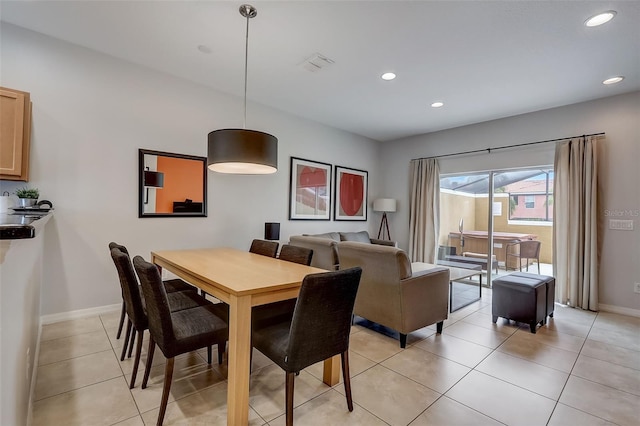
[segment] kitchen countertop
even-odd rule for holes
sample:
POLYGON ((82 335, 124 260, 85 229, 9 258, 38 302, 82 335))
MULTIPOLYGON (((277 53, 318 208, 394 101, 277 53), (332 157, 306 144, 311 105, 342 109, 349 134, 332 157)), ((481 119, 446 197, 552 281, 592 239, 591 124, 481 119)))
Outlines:
POLYGON ((0 239, 5 241, 9 240, 31 238, 35 237, 35 233, 42 229, 52 215, 52 211, 47 212, 29 213, 6 213, 0 214, 0 239))
POLYGON ((42 242, 34 244, 34 239, 44 232, 44 228, 47 223, 53 216, 53 211, 46 214, 28 224, 23 225, 21 224, 5 224, 5 221, 12 222, 17 220, 16 218, 12 218, 9 216, 21 216, 23 215, 0 214, 0 222, 5 225, 0 225, 0 227, 5 226, 24 226, 33 228, 34 238, 20 239, 4 239, 0 240, 0 265, 3 265, 6 257, 10 250, 13 251, 12 247, 15 247, 16 251, 19 247, 32 246, 36 249, 42 242))

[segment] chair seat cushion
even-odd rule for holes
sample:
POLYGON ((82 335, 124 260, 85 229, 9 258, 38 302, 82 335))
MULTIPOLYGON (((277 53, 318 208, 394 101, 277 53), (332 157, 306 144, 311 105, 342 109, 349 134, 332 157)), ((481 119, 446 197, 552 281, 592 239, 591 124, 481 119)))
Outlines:
POLYGON ((180 279, 171 279, 169 280, 163 281, 165 288, 166 292, 169 293, 184 291, 198 291, 195 287, 180 279))
POLYGON ((228 327, 224 320, 218 317, 215 313, 216 309, 212 304, 206 306, 202 306, 190 309, 182 310, 171 314, 173 329, 176 340, 168 344, 167 347, 161 349, 167 358, 208 346, 213 342, 224 343, 228 338, 228 327))
POLYGON ((271 324, 288 320, 291 320, 297 299, 290 299, 282 301, 259 306, 252 308, 252 327, 264 327, 271 324))
POLYGON ((187 309, 195 308, 201 306, 206 306, 212 303, 206 300, 206 299, 195 292, 175 292, 173 293, 168 293, 167 296, 169 303, 170 308, 172 312, 175 312, 187 309))
POLYGON ((252 339, 253 346, 274 362, 285 371, 290 372, 295 372, 300 371, 303 367, 294 370, 287 362, 287 350, 289 343, 291 321, 283 321, 278 323, 261 328, 253 330, 252 339))

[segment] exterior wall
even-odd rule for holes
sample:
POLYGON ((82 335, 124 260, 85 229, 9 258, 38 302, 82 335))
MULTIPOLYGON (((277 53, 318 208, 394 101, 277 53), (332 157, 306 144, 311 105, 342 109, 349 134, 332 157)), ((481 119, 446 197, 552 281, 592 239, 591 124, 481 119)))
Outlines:
MULTIPOLYGON (((494 202, 502 204, 502 215, 498 216, 494 216, 494 231, 501 232, 508 232, 537 235, 538 239, 541 243, 540 262, 552 264, 553 243, 552 245, 552 233, 553 227, 550 225, 517 225, 508 223, 508 197, 495 197, 494 202)), ((488 197, 478 197, 476 200, 476 222, 478 226, 477 230, 487 230, 488 220, 487 216, 488 206, 488 197)))
POLYGON ((464 219, 464 230, 480 229, 476 221, 476 198, 468 196, 453 194, 447 192, 441 191, 440 196, 440 204, 441 208, 440 221, 440 228, 439 245, 451 245, 449 241, 449 232, 458 232, 460 219, 464 219))

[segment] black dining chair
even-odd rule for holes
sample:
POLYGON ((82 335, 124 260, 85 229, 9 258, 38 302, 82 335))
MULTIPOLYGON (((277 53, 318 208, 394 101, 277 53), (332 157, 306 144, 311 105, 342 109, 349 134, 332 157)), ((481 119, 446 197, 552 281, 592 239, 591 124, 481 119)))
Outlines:
MULTIPOLYGON (((169 280, 164 280, 165 287, 168 293, 176 292, 181 291, 196 291, 196 288, 187 283, 180 279, 173 279, 169 280)), ((123 329, 126 311, 124 296, 123 298, 118 328, 116 336, 116 339, 120 339, 122 330, 123 329)), ((109 242, 109 250, 114 248, 118 248, 122 252, 128 256, 130 255, 126 247, 120 244, 113 242, 109 242)))
MULTIPOLYGON (((258 306, 252 308, 252 326, 259 324, 263 324, 267 321, 273 321, 283 316, 290 318, 292 316, 296 301, 296 299, 289 299, 281 301, 258 306)), ((292 262, 308 266, 311 264, 313 253, 312 249, 287 244, 282 246, 279 257, 280 260, 292 262)))
POLYGON ((253 253, 275 258, 277 254, 279 243, 275 241, 269 241, 257 239, 254 239, 251 244, 249 251, 253 253))
MULTIPOLYGON (((129 256, 115 246, 111 251, 111 256, 117 270, 129 321, 128 321, 126 338, 131 337, 131 344, 135 341, 137 332, 137 345, 130 385, 130 389, 134 388, 140 360, 144 331, 148 329, 148 321, 145 309, 145 300, 140 290, 129 256)), ((174 312, 211 304, 195 292, 190 292, 178 292, 168 293, 169 309, 174 312)), ((127 340, 125 340, 120 359, 124 360, 127 348, 127 340)), ((210 364, 212 348, 208 347, 208 360, 210 364)), ((218 361, 222 363, 222 354, 219 350, 218 361)), ((131 356, 131 345, 128 357, 131 356)))
POLYGON ((175 357, 178 355, 216 344, 219 353, 223 352, 228 338, 228 324, 216 314, 215 305, 211 304, 177 312, 172 312, 170 306, 167 293, 164 288, 159 272, 155 265, 145 261, 140 255, 133 258, 134 267, 139 278, 145 298, 150 334, 147 363, 141 388, 146 389, 156 344, 167 359, 165 370, 164 384, 157 424, 162 425, 171 386, 175 357))
POLYGON ((278 257, 279 259, 309 266, 311 263, 313 254, 313 250, 308 248, 293 245, 289 244, 284 244, 281 249, 278 257))
POLYGON ((346 398, 349 411, 353 411, 353 406, 350 382, 348 354, 352 314, 362 271, 360 267, 325 273, 308 275, 304 278, 292 317, 275 323, 255 327, 252 332, 253 346, 265 355, 286 372, 285 392, 286 396, 286 425, 291 426, 293 422, 293 403, 295 374, 308 366, 340 354, 346 398))

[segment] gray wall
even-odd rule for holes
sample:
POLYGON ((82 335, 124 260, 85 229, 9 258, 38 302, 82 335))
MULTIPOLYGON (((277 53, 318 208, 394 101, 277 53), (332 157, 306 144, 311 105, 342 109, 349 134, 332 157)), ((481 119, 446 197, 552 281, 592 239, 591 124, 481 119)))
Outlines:
MULTIPOLYGON (((380 154, 382 175, 380 191, 385 196, 397 198, 399 202, 399 212, 389 215, 392 232, 402 248, 408 247, 408 222, 409 163, 411 159, 449 153, 601 132, 607 133, 600 159, 600 193, 601 199, 598 219, 602 234, 600 281, 600 303, 630 309, 640 310, 640 295, 633 292, 632 284, 640 280, 640 217, 625 217, 635 221, 634 231, 609 230, 604 210, 640 210, 640 174, 638 164, 640 156, 640 91, 628 94, 486 122, 400 140, 383 144, 380 154)), ((526 149, 507 150, 486 154, 464 156, 441 160, 441 173, 491 170, 536 165, 554 164, 554 144, 545 144, 526 149)))
MULTIPOLYGON (((31 185, 41 189, 41 197, 53 201, 57 213, 49 227, 45 249, 46 280, 43 286, 42 315, 51 314, 118 303, 120 296, 114 268, 107 251, 108 242, 114 240, 126 245, 135 253, 148 257, 152 249, 225 246, 247 249, 252 238, 262 238, 265 221, 282 222, 281 239, 286 241, 291 234, 339 229, 344 230, 369 229, 369 222, 330 222, 288 221, 289 158, 295 156, 369 171, 369 192, 372 198, 376 193, 378 144, 373 141, 249 102, 247 127, 277 135, 279 139, 279 169, 276 174, 264 176, 237 176, 209 173, 208 218, 167 218, 137 219, 137 149, 142 148, 206 156, 206 136, 210 130, 242 126, 242 99, 225 95, 207 88, 7 24, 2 24, 2 85, 30 92, 33 103, 33 126, 31 156, 31 185)), ((3 190, 12 185, 3 181, 3 190)))
MULTIPOLYGON (((206 135, 211 130, 242 126, 242 100, 210 89, 20 28, 3 22, 0 35, 1 51, 0 85, 30 92, 33 105, 30 186, 39 187, 42 198, 54 201, 55 215, 48 224, 44 238, 38 238, 41 250, 32 253, 43 266, 42 285, 20 286, 14 275, 29 258, 8 256, 0 272, 2 284, 2 424, 24 424, 27 413, 27 399, 40 317, 119 303, 121 299, 116 272, 107 250, 109 241, 117 241, 128 246, 131 252, 148 258, 151 250, 224 246, 248 249, 252 238, 262 238, 266 221, 281 221, 281 239, 286 242, 291 234, 337 230, 358 230, 375 228, 375 217, 366 222, 288 221, 289 159, 293 156, 369 171, 369 194, 372 200, 376 196, 378 144, 374 141, 252 103, 248 105, 248 127, 272 133, 279 138, 279 172, 266 176, 226 176, 208 172, 208 218, 161 218, 141 219, 137 218, 138 148, 206 156, 206 135)), ((1 181, 0 190, 11 192, 26 183, 1 181)), ((36 247, 36 241, 20 242, 21 247, 36 247)))

